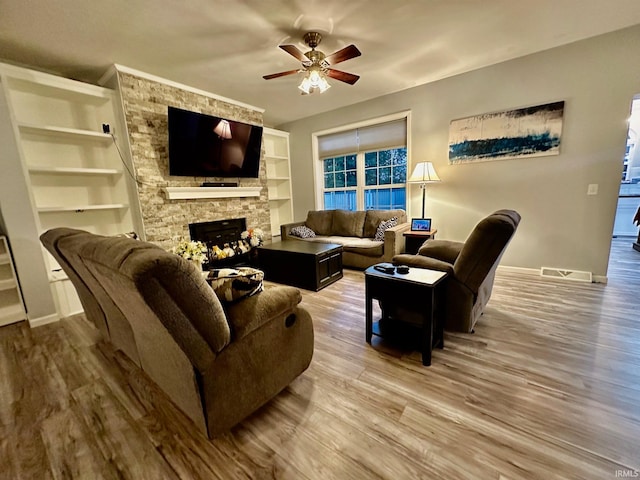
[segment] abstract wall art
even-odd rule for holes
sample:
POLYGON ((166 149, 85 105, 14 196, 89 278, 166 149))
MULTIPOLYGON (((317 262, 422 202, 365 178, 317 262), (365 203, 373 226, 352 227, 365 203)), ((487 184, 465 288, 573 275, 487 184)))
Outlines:
POLYGON ((449 139, 449 164, 457 164, 484 161, 555 155, 559 154, 564 108, 564 101, 505 111, 477 115, 451 121, 449 139))

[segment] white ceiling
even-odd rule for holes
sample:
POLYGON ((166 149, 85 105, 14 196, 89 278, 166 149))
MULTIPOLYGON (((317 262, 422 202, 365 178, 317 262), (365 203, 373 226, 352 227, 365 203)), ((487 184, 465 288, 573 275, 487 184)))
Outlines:
POLYGON ((640 0, 634 0, 206 0, 0 0, 0 59, 94 83, 115 63, 202 89, 265 109, 265 124, 273 126, 514 58, 640 23, 640 0), (323 94, 302 96, 297 89, 301 74, 265 81, 261 75, 298 68, 298 60, 276 47, 281 44, 293 43, 306 52, 301 36, 308 30, 318 30, 325 36, 319 48, 327 55, 351 43, 361 50, 362 56, 336 65, 337 69, 361 75, 360 81, 352 86, 331 79, 332 88, 323 94))

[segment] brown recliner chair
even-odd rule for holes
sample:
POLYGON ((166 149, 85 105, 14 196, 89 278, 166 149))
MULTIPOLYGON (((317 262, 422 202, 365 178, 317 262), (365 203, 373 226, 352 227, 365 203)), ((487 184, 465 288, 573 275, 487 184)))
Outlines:
MULTIPOLYGON (((465 242, 460 242, 441 240, 427 240, 420 248, 417 255, 405 254, 396 255, 393 259, 394 264, 448 272, 444 303, 444 329, 451 331, 472 332, 475 325, 491 295, 496 269, 503 253, 516 230, 521 218, 517 212, 512 210, 499 210, 485 218, 478 223, 465 242)), ((393 317, 393 312, 385 312, 393 317)))
MULTIPOLYGON (((141 368, 194 423, 199 430, 211 437, 217 436, 234 426, 275 396, 308 367, 313 354, 314 338, 311 315, 300 304, 302 297, 298 289, 286 286, 274 286, 241 301, 223 306, 198 269, 185 259, 167 252, 153 244, 120 237, 106 237, 68 229, 54 229, 42 235, 42 241, 47 247, 54 246, 61 259, 75 259, 77 285, 84 285, 84 300, 95 301, 105 317, 110 339, 122 328, 131 333, 141 368), (126 324, 111 321, 114 315, 121 315, 126 324)), ((69 272, 74 272, 69 262, 69 272)))

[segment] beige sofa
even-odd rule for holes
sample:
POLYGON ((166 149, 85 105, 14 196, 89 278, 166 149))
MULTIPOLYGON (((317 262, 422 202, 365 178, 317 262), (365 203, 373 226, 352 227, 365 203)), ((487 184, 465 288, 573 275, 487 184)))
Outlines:
POLYGON ((44 233, 40 240, 58 261, 76 288, 88 317, 105 335, 149 376, 194 423, 199 430, 211 437, 225 432, 271 399, 307 368, 312 358, 314 338, 311 315, 300 305, 301 293, 293 287, 276 286, 236 303, 223 306, 199 269, 191 263, 152 244, 122 237, 105 237, 67 228, 57 228, 44 233))
POLYGON ((410 228, 405 210, 375 210, 357 211, 335 210, 322 210, 318 211, 309 211, 305 221, 281 225, 281 240, 289 240, 294 239, 303 241, 339 244, 343 246, 343 266, 352 268, 363 269, 380 262, 391 262, 394 255, 402 253, 405 247, 405 239, 403 233, 410 228), (378 227, 380 223, 396 216, 398 222, 397 226, 385 230, 383 242, 374 239, 378 227), (314 231, 316 236, 312 238, 302 238, 290 235, 292 228, 303 225, 314 231))

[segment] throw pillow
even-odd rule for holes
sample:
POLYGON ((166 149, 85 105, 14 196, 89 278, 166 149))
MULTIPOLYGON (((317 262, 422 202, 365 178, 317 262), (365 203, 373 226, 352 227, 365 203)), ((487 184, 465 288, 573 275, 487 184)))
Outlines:
POLYGON ((397 225, 398 221, 397 217, 393 217, 385 221, 381 221, 378 227, 375 235, 374 240, 379 241, 384 241, 384 236, 386 230, 397 225))
POLYGON ((292 228, 290 231, 290 235, 299 237, 300 238, 314 238, 316 235, 314 231, 308 227, 304 225, 300 225, 302 226, 297 226, 292 228))
POLYGON ((263 288, 264 273, 260 270, 248 267, 239 267, 237 268, 228 268, 211 270, 208 277, 208 281, 221 302, 226 303, 235 302, 261 292, 263 288))

